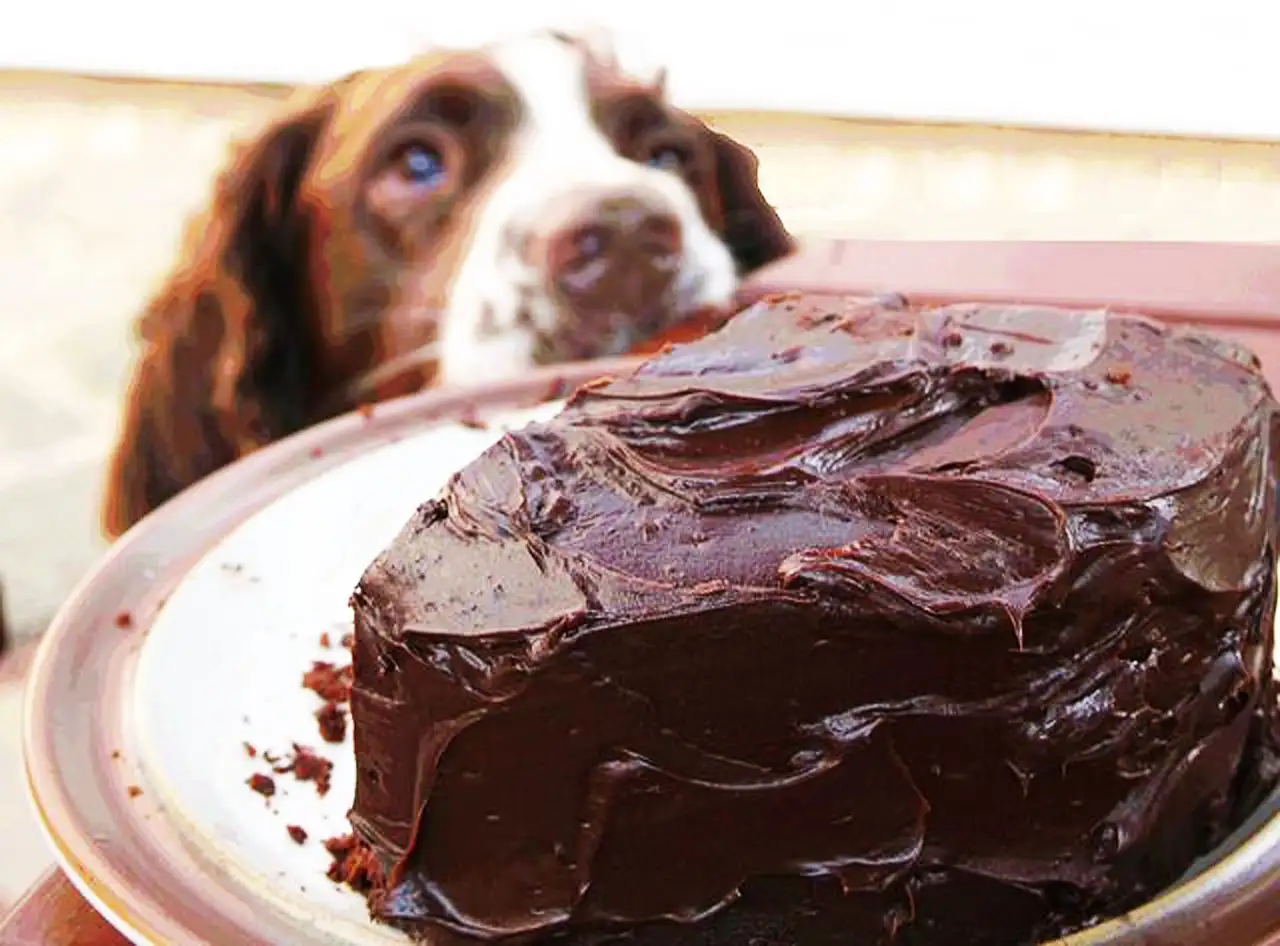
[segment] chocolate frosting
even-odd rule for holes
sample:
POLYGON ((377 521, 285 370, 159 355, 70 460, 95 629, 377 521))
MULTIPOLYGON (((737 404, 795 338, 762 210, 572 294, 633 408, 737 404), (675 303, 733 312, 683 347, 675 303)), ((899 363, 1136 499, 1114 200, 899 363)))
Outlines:
POLYGON ((1025 943, 1064 932, 1148 899, 1221 838, 1275 773, 1273 652, 1278 409, 1252 354, 1219 340, 1108 312, 966 305, 917 310, 903 300, 794 296, 765 300, 707 339, 658 354, 632 374, 581 389, 557 418, 507 435, 429 501, 365 573, 353 597, 356 625, 353 712, 359 778, 351 822, 388 869, 377 914, 440 943, 477 939, 603 942, 623 931, 634 944, 1025 943))

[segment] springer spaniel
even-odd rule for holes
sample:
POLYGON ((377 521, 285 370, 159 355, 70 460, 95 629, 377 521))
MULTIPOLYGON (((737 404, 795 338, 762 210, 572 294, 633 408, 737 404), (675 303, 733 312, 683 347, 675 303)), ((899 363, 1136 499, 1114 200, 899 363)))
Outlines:
POLYGON ((192 483, 256 448, 369 400, 410 392, 428 384, 493 380, 542 364, 623 353, 698 310, 730 303, 741 276, 791 252, 792 241, 757 187, 755 155, 665 102, 662 75, 643 78, 624 72, 611 54, 586 40, 540 32, 470 51, 438 51, 395 68, 366 71, 301 96, 279 120, 242 147, 217 182, 211 204, 193 223, 183 257, 138 322, 144 351, 134 371, 120 436, 109 467, 103 525, 112 538, 192 483))

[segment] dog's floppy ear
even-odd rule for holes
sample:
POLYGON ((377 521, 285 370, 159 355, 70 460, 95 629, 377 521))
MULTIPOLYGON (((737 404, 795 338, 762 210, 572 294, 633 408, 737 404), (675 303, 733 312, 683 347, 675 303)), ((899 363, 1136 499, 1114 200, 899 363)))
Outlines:
POLYGON ((720 133, 708 128, 716 160, 716 179, 722 214, 722 237, 736 261, 740 274, 746 275, 792 252, 794 243, 773 207, 767 202, 758 185, 758 158, 749 148, 720 133))
POLYGON ((302 94, 277 121, 239 147, 215 183, 211 203, 191 222, 180 259, 140 318, 136 330, 143 347, 129 389, 120 433, 109 464, 102 525, 112 538, 184 488, 258 446, 298 429, 307 422, 315 340, 305 268, 307 229, 294 197, 314 146, 333 109, 330 89, 302 94))

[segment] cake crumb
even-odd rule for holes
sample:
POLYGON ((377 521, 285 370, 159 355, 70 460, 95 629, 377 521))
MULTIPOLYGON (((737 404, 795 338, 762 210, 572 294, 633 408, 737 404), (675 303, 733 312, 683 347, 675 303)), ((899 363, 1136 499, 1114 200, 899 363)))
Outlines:
POLYGON ((1106 379, 1109 383, 1121 386, 1127 386, 1132 378, 1132 370, 1125 366, 1117 366, 1109 369, 1106 375, 1106 379))
POLYGON ((357 408, 357 412, 362 418, 367 419, 372 418, 374 411, 374 405, 371 403, 362 403, 357 408))
POLYGON ((117 749, 113 749, 111 753, 111 759, 116 760, 121 760, 122 756, 121 750, 117 749))
POLYGON ((305 843, 308 837, 307 832, 302 827, 295 825, 289 825, 286 829, 291 839, 297 844, 301 845, 305 843))
POLYGON ((244 751, 249 758, 255 758, 258 754, 257 748, 247 741, 243 743, 244 751))
POLYGON ((324 849, 333 858, 326 874, 331 881, 348 886, 354 891, 365 894, 382 886, 383 878, 382 871, 370 849, 351 834, 347 834, 330 838, 324 841, 324 849))
POLYGON ((345 740, 347 719, 345 711, 339 704, 329 701, 315 714, 318 723, 321 737, 326 743, 341 743, 345 740))
POLYGON ((127 791, 128 797, 132 799, 141 796, 143 792, 142 788, 134 784, 127 785, 127 791))
POLYGON ((468 408, 458 417, 457 422, 465 428, 482 431, 488 429, 488 424, 476 414, 474 408, 468 408))
POLYGON ((350 665, 339 667, 326 661, 314 661, 310 670, 304 673, 302 683, 304 687, 311 690, 327 702, 344 703, 349 702, 352 679, 352 669, 350 665))
POLYGON ((320 635, 319 642, 321 647, 327 649, 331 647, 331 639, 328 632, 325 632, 320 635))
POLYGON ((114 619, 115 626, 120 629, 128 629, 132 627, 134 623, 133 618, 130 612, 126 610, 122 610, 117 613, 114 619))
POLYGON ((251 789, 266 798, 272 797, 275 793, 276 788, 274 779, 269 776, 258 773, 254 773, 247 781, 247 783, 251 789))
POLYGON ((316 446, 318 447, 313 447, 310 451, 310 457, 314 459, 322 457, 324 454, 323 448, 316 446))
POLYGON ((273 771, 276 775, 291 773, 299 782, 313 782, 320 797, 326 795, 330 789, 333 763, 329 760, 315 753, 312 749, 295 743, 291 756, 273 767, 273 771))

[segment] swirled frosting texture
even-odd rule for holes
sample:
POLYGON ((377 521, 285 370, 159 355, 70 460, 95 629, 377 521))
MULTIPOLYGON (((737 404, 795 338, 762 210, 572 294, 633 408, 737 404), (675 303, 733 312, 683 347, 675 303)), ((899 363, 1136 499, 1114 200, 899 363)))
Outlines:
POLYGON ((636 944, 1028 943, 1147 899, 1222 835, 1273 771, 1273 644, 1278 408, 1249 352, 1135 317, 1034 308, 963 306, 918 310, 901 301, 809 296, 773 299, 743 313, 713 337, 660 354, 628 376, 579 391, 557 419, 510 434, 454 478, 369 568, 357 588, 354 718, 359 775, 352 822, 389 868, 380 916, 443 942, 477 939, 603 942, 622 931, 636 944))

